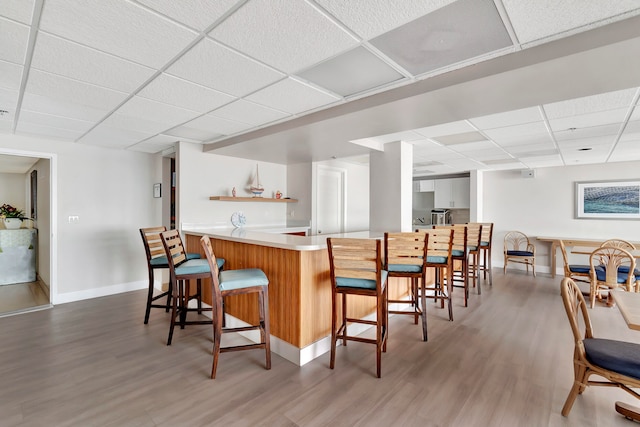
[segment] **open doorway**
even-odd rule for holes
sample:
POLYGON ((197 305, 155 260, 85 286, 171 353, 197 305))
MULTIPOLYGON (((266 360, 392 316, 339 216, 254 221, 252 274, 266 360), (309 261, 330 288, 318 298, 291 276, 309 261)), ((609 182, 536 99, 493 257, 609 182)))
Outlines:
POLYGON ((10 315, 50 307, 53 300, 55 285, 54 269, 55 247, 52 230, 54 210, 53 205, 53 187, 54 155, 37 153, 0 150, 0 206, 5 203, 15 207, 21 211, 23 219, 18 229, 8 230, 0 223, 0 262, 12 267, 1 269, 5 276, 0 278, 0 316, 10 315))

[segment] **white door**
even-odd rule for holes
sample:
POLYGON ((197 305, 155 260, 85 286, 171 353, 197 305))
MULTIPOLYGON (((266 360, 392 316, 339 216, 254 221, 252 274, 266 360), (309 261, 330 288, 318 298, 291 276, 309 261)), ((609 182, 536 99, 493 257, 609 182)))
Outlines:
POLYGON ((318 165, 317 172, 317 191, 316 214, 317 234, 331 234, 344 232, 345 214, 345 175, 346 173, 344 169, 330 167, 318 165))

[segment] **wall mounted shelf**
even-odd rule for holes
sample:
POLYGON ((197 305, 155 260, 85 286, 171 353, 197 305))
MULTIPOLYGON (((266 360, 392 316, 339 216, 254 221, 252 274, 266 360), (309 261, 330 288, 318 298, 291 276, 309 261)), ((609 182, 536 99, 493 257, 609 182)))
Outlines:
POLYGON ((218 201, 246 202, 260 202, 283 203, 294 203, 299 201, 296 199, 290 199, 284 198, 278 199, 274 198, 254 197, 243 197, 221 196, 212 196, 208 199, 218 201))

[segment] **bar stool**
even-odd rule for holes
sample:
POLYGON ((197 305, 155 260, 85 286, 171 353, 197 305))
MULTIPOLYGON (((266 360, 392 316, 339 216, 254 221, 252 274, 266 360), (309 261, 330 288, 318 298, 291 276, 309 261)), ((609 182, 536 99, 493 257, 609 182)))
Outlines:
POLYGON ((480 243, 481 261, 479 263, 479 270, 483 272, 483 277, 486 282, 487 279, 487 271, 489 275, 489 285, 492 286, 492 262, 491 258, 492 252, 492 245, 493 223, 480 223, 482 226, 481 240, 480 243))
POLYGON ((342 339, 342 345, 346 346, 348 340, 372 344, 376 346, 377 377, 381 378, 381 353, 386 351, 386 344, 388 333, 388 300, 387 271, 382 269, 381 250, 381 242, 377 239, 327 238, 332 294, 332 316, 330 368, 334 370, 337 341, 342 339), (355 295, 366 296, 375 298, 376 317, 375 321, 359 318, 347 317, 347 295, 355 295), (376 327, 376 337, 372 339, 348 335, 347 330, 347 323, 357 323, 371 325, 376 327), (338 296, 341 296, 341 320, 338 328, 338 296))
MULTIPOLYGON (((181 330, 187 325, 200 325, 213 323, 212 319, 202 320, 187 320, 187 313, 195 311, 200 315, 204 311, 212 311, 212 308, 202 308, 202 279, 209 278, 211 273, 208 261, 204 259, 188 259, 178 230, 169 230, 160 234, 168 261, 172 286, 172 308, 170 328, 167 345, 171 345, 175 324, 178 317, 181 330), (196 293, 191 294, 191 280, 197 280, 196 293), (197 302, 197 308, 188 308, 189 301, 195 299, 197 302)), ((218 267, 225 262, 220 260, 218 267)))
POLYGON ((253 268, 219 271, 217 261, 208 236, 203 236, 200 241, 208 262, 209 272, 212 282, 213 340, 213 361, 211 375, 211 379, 215 379, 216 375, 219 354, 226 352, 255 349, 265 349, 266 369, 271 370, 270 332, 268 287, 269 281, 262 270, 253 268), (244 327, 224 328, 223 319, 224 313, 222 309, 223 298, 227 296, 249 294, 255 292, 258 296, 258 311, 259 317, 258 324, 244 327), (221 347, 221 337, 222 333, 248 331, 251 330, 260 330, 261 342, 251 344, 221 347))
POLYGON ((420 307, 419 300, 418 283, 421 282, 423 287, 426 281, 426 265, 429 235, 427 230, 419 230, 412 232, 384 233, 384 268, 388 273, 388 277, 409 278, 411 285, 411 300, 388 300, 388 303, 403 304, 411 304, 412 311, 389 310, 389 313, 414 316, 414 323, 418 324, 418 317, 422 316, 423 341, 427 341, 427 323, 426 310, 425 306, 420 307))
POLYGON ((449 320, 453 321, 453 316, 452 301, 451 297, 453 285, 452 249, 453 237, 453 230, 448 226, 443 228, 435 228, 429 231, 429 246, 425 266, 427 268, 433 268, 435 271, 435 279, 433 285, 424 285, 422 291, 421 301, 423 309, 426 313, 426 292, 433 293, 428 296, 436 301, 440 300, 441 304, 441 308, 444 308, 444 302, 447 300, 449 316, 449 320))
POLYGON ((480 264, 481 238, 483 226, 479 223, 466 223, 467 231, 467 244, 469 273, 472 279, 474 289, 477 284, 477 292, 479 296, 481 293, 481 287, 479 274, 480 264))
MULTIPOLYGON (((160 235, 161 233, 166 231, 166 227, 160 225, 159 227, 139 228, 145 249, 149 278, 149 282, 144 324, 148 324, 151 308, 164 308, 167 313, 171 307, 172 285, 171 279, 169 282, 168 290, 159 294, 154 297, 154 273, 156 269, 168 269, 169 267, 164 247, 160 235), (153 304, 153 302, 166 296, 167 297, 166 304, 153 304)), ((186 253, 187 260, 200 258, 200 253, 186 253)))
POLYGON ((468 279, 469 275, 468 250, 467 245, 467 225, 434 225, 434 228, 450 228, 453 232, 451 256, 452 260, 452 286, 455 287, 462 288, 464 292, 464 306, 468 307, 469 283, 468 279), (461 285, 456 285, 455 282, 461 282, 461 285), (459 264, 460 268, 456 268, 459 264))

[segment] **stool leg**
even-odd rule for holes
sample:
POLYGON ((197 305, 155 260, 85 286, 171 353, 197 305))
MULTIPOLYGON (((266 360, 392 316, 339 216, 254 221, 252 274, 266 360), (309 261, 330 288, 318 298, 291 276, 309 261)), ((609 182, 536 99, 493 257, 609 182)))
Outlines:
POLYGON ((336 351, 337 333, 337 303, 336 299, 338 294, 332 289, 332 316, 331 323, 332 321, 331 334, 331 345, 330 368, 334 370, 335 362, 336 351))
POLYGON ((414 277, 411 278, 412 305, 414 309, 414 324, 418 324, 419 313, 418 294, 418 278, 414 277))
POLYGON ((342 293, 342 319, 343 337, 343 346, 347 345, 347 313, 347 299, 346 294, 342 293))
POLYGON ((179 287, 180 297, 180 328, 184 330, 187 316, 187 311, 189 302, 190 290, 190 280, 183 280, 179 287))
POLYGON ((270 326, 269 303, 268 288, 267 286, 263 286, 259 294, 259 298, 261 325, 262 342, 265 344, 265 357, 266 369, 269 370, 271 369, 271 361, 270 338, 270 326))
POLYGON ((381 376, 381 357, 383 342, 383 338, 384 310, 385 301, 383 295, 377 297, 376 329, 376 367, 377 377, 380 378, 381 376))
POLYGON ((146 309, 145 313, 144 324, 148 324, 150 313, 151 306, 153 298, 154 284, 154 273, 152 268, 149 268, 149 282, 147 300, 146 309))
POLYGON ((423 341, 427 341, 427 318, 426 295, 426 286, 425 281, 426 278, 424 274, 421 283, 421 294, 422 316, 423 341))
POLYGON ((212 354, 213 358, 211 375, 211 379, 215 379, 220 351, 220 347, 222 331, 222 314, 221 301, 217 299, 213 304, 212 310, 215 311, 212 313, 213 323, 213 347, 212 354))
POLYGON ((178 295, 175 295, 176 291, 180 288, 180 283, 176 283, 172 291, 173 292, 172 299, 172 310, 171 315, 170 328, 167 343, 167 345, 171 345, 173 333, 175 325, 176 318, 178 314, 178 307, 177 309, 178 300, 180 299, 178 295))

